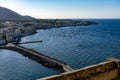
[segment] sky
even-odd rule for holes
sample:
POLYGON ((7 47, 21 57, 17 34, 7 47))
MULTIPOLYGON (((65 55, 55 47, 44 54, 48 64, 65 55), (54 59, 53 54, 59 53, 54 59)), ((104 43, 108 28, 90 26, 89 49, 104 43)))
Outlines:
POLYGON ((120 18, 120 0, 0 0, 0 6, 8 8, 22 15, 27 15, 37 18, 56 18, 54 19, 61 18, 120 18))

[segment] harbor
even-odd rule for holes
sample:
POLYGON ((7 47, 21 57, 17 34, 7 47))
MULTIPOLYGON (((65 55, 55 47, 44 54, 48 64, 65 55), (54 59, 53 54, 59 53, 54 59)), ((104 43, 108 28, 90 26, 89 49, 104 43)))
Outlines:
POLYGON ((0 0, 0 80, 120 80, 120 13, 120 0, 0 0))
MULTIPOLYGON (((73 72, 80 69, 85 67, 100 63, 105 61, 105 59, 109 57, 113 57, 118 59, 120 58, 119 53, 119 37, 117 37, 119 33, 116 33, 117 32, 117 31, 108 32, 102 31, 102 27, 99 27, 99 25, 93 25, 91 26, 66 27, 59 28, 45 29, 46 30, 43 29, 37 30, 37 33, 33 35, 25 36, 23 37, 19 43, 21 43, 22 44, 15 43, 15 45, 17 45, 26 49, 30 49, 30 51, 31 51, 44 54, 45 56, 49 56, 49 57, 64 63, 70 66, 73 70, 68 72, 73 72), (114 36, 115 32, 116 34, 116 36, 114 36), (27 42, 32 42, 30 43, 27 42)), ((20 79, 27 80, 31 79, 35 80, 36 79, 40 79, 44 77, 55 75, 62 75, 58 72, 63 72, 59 69, 57 69, 53 67, 46 66, 40 63, 39 62, 36 63, 36 60, 31 59, 28 57, 26 57, 30 55, 25 56, 21 53, 17 51, 11 50, 6 54, 7 51, 5 51, 10 49, 1 49, 1 56, 3 56, 3 59, 0 61, 5 63, 7 64, 3 64, 9 66, 11 71, 10 72, 15 76, 11 77, 13 76, 9 74, 7 75, 13 79, 20 79), (9 63, 6 63, 6 60, 9 61, 11 61, 12 65, 11 64, 7 65, 9 63), (18 72, 13 72, 14 70, 19 69, 18 72), (18 77, 21 75, 23 76, 24 73, 25 77, 18 77), (14 57, 7 57, 7 55, 12 56, 14 57), (27 60, 29 62, 25 63, 27 62, 23 62, 27 60), (16 56, 14 55, 18 55, 18 56, 16 56), (29 76, 29 75, 31 75, 33 76, 29 76), (20 56, 20 58, 18 57, 19 56, 20 56), (12 61, 10 60, 13 59, 12 61), (19 66, 24 66, 22 67, 19 66), (38 65, 35 64, 37 64, 38 63, 38 65)), ((3 67, 1 68, 7 72, 7 69, 3 67)), ((107 29, 109 28, 106 26, 102 26, 104 27, 107 29)), ((111 29, 113 27, 110 22, 111 29)), ((4 76, 0 76, 3 78, 4 78, 4 76)), ((8 45, 12 46, 11 44, 8 45)))

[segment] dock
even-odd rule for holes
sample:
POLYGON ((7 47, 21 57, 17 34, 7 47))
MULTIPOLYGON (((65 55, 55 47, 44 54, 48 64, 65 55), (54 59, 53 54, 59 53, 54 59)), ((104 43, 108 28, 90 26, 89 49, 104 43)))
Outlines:
POLYGON ((20 42, 19 43, 15 42, 12 44, 24 44, 35 43, 39 43, 44 41, 40 40, 37 40, 39 41, 32 41, 20 42))

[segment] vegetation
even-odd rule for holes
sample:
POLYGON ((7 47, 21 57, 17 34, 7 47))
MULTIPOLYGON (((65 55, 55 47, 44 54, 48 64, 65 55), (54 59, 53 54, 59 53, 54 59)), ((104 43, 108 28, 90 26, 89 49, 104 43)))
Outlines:
MULTIPOLYGON (((23 23, 25 27, 26 26, 34 26, 36 23, 40 25, 38 26, 43 26, 43 28, 47 28, 50 27, 48 28, 53 27, 57 27, 70 26, 80 26, 85 25, 83 26, 92 25, 98 24, 96 22, 88 21, 79 20, 65 19, 35 19, 33 20, 7 20, 8 21, 16 22, 16 24, 23 23)), ((6 22, 6 20, 5 20, 1 20, 0 22, 6 22)), ((1 27, 0 28, 7 27, 5 26, 1 26, 0 24, 1 27)))
POLYGON ((4 28, 8 26, 0 25, 0 28, 4 28))

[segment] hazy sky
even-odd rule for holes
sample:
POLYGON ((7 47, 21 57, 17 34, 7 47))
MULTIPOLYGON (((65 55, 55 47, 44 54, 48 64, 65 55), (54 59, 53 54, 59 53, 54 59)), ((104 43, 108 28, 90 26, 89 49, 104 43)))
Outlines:
POLYGON ((12 10, 21 14, 22 15, 28 15, 38 18, 120 18, 120 0, 0 0, 0 6, 6 7, 12 10))

